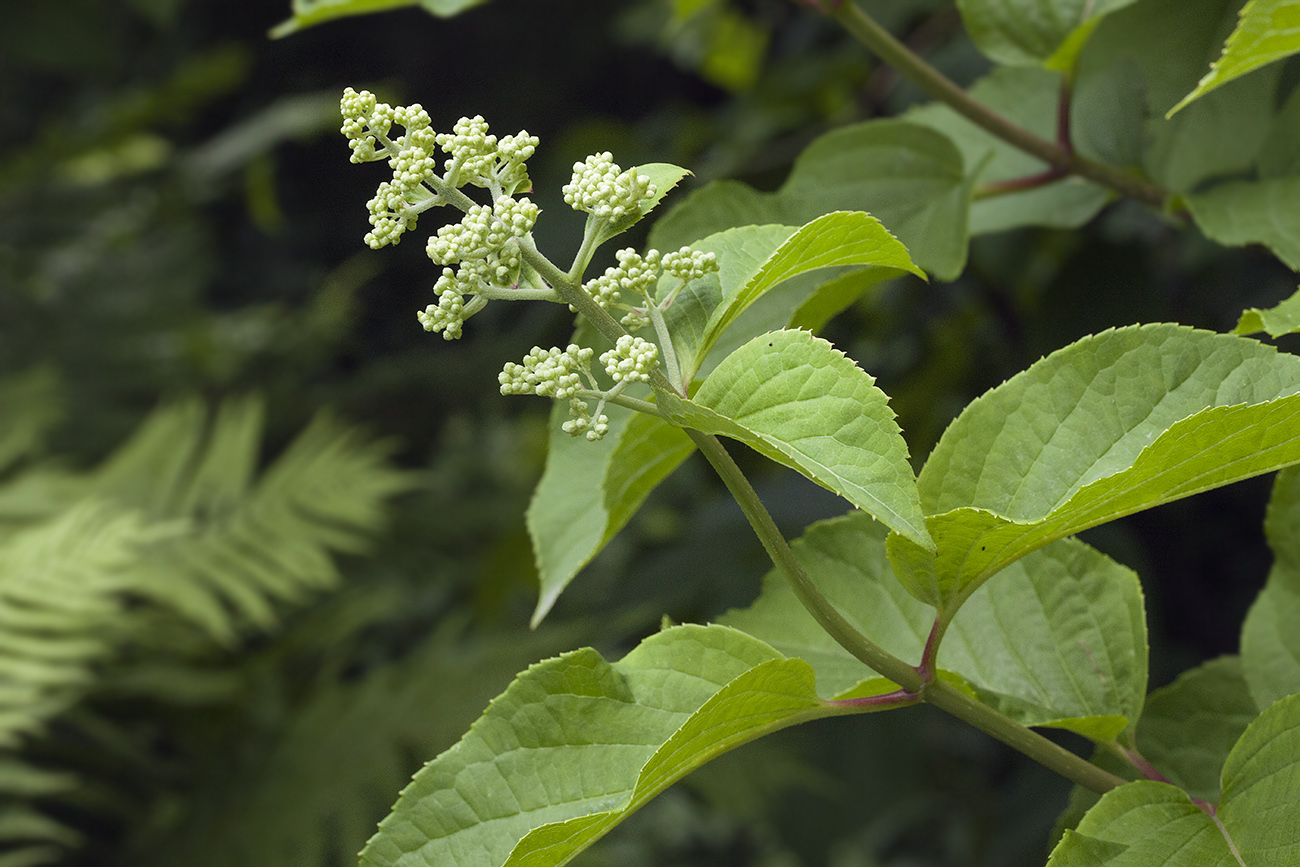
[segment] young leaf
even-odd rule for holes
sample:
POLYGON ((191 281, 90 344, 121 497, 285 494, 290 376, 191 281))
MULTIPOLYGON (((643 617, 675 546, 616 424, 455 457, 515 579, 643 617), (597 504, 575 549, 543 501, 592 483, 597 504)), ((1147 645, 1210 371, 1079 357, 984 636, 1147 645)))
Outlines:
POLYGON ((1071 71, 1075 58, 1092 31, 1104 15, 1135 2, 1135 0, 958 0, 958 6, 969 34, 981 51, 1001 65, 1042 65, 1052 69, 1071 71))
MULTIPOLYGON (((909 272, 925 278, 923 272, 914 264, 902 244, 873 217, 862 212, 835 212, 823 215, 796 230, 778 226, 751 226, 725 231, 695 244, 696 249, 717 254, 720 266, 716 280, 709 278, 694 281, 673 301, 670 320, 684 379, 692 380, 718 339, 742 314, 774 287, 792 278, 818 269, 849 266, 872 266, 896 274, 909 272)), ((884 279, 886 274, 875 272, 875 279, 884 279)))
POLYGON ((1257 243, 1265 245, 1293 270, 1300 270, 1300 176, 1252 181, 1231 181, 1187 197, 1188 207, 1197 224, 1206 235, 1224 245, 1235 246, 1257 243))
POLYGON ((640 202, 635 213, 630 213, 625 217, 606 226, 596 237, 596 244, 600 245, 626 231, 639 222, 653 210, 663 199, 686 175, 690 174, 689 170, 667 163, 652 163, 632 168, 638 174, 648 176, 656 189, 656 195, 640 202))
POLYGON ((459 743, 420 770, 361 855, 365 867, 414 864, 550 866, 564 863, 677 779, 719 754, 775 730, 806 720, 847 712, 816 697, 812 671, 804 661, 786 659, 764 643, 735 630, 718 626, 679 626, 650 637, 620 661, 610 664, 589 648, 533 665, 494 701, 459 743))
POLYGON ((1076 833, 1067 833, 1052 854, 1047 867, 1072 867, 1093 863, 1109 867, 1162 867, 1166 865, 1288 867, 1300 860, 1300 804, 1295 800, 1294 781, 1300 766, 1300 696, 1293 696, 1273 704, 1248 726, 1227 757, 1222 776, 1222 798, 1214 817, 1197 807, 1182 790, 1168 784, 1149 781, 1132 782, 1106 793, 1081 821, 1076 833))
POLYGON ((1274 307, 1268 309, 1250 308, 1243 312, 1233 333, 1241 335, 1247 335, 1263 332, 1274 338, 1300 331, 1300 290, 1274 307))
POLYGON ((1250 0, 1240 11, 1240 21, 1224 45, 1222 55, 1194 89, 1166 113, 1167 119, 1185 106, 1223 84, 1262 66, 1275 62, 1300 51, 1300 4, 1294 0, 1250 0))
POLYGON ((660 396, 661 407, 676 424, 738 439, 772 459, 793 468, 866 511, 922 548, 930 545, 905 444, 885 394, 874 385, 874 379, 827 342, 802 331, 778 331, 755 338, 728 357, 707 378, 690 401, 660 396))
POLYGON ((1004 566, 1043 544, 1115 518, 1300 461, 1300 359, 1248 339, 1172 325, 1150 325, 1111 330, 1081 340, 1053 354, 970 404, 945 432, 917 480, 937 556, 898 536, 890 539, 890 558, 899 577, 914 595, 950 616, 972 590, 1004 566))
POLYGON ((652 490, 691 454, 695 447, 681 430, 657 418, 612 405, 606 407, 610 427, 604 438, 596 442, 570 436, 559 427, 569 418, 567 406, 557 402, 552 412, 546 467, 527 511, 527 525, 533 544, 540 582, 540 594, 532 620, 534 627, 546 616, 570 581, 628 522, 652 490))
POLYGON ((651 245, 662 250, 674 249, 726 229, 757 223, 804 224, 834 210, 867 212, 878 218, 905 246, 918 266, 943 279, 955 279, 964 266, 968 236, 967 215, 970 207, 971 181, 964 172, 961 153, 945 135, 922 125, 898 120, 879 120, 843 127, 816 139, 798 158, 789 177, 776 193, 760 193, 733 181, 716 181, 692 193, 658 220, 650 238, 651 245))
POLYGON ((1276 559, 1265 587, 1250 609, 1243 626, 1241 641, 1242 662, 1246 680, 1257 706, 1264 707, 1285 696, 1300 692, 1300 585, 1300 470, 1289 468, 1278 474, 1265 523, 1265 530, 1276 559))
MULTIPOLYGON (((1146 686, 1146 635, 1141 591, 1136 575, 1077 540, 1060 541, 1010 566, 998 580, 979 590, 957 616, 939 650, 939 668, 960 677, 983 700, 1025 724, 1063 727, 1099 741, 1110 741, 1141 714, 1146 686)), ((859 511, 813 525, 793 547, 797 558, 819 589, 856 628, 893 655, 919 661, 935 611, 911 598, 893 576, 885 554, 885 530, 859 511)), ((871 683, 873 674, 826 634, 799 603, 778 572, 765 577, 761 597, 748 609, 730 611, 721 621, 768 642, 783 653, 812 663, 822 695, 838 698, 858 695, 862 684, 871 683)))

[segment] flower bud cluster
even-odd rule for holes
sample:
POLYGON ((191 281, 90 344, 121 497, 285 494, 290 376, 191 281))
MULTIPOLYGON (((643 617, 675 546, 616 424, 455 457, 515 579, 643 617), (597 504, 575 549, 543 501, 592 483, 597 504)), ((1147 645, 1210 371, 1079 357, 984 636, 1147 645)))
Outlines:
POLYGON ((624 171, 613 161, 610 152, 588 156, 585 162, 574 164, 572 180, 563 187, 564 201, 576 210, 587 212, 602 220, 617 221, 636 212, 642 203, 655 197, 658 191, 647 175, 637 173, 633 170, 624 171))
POLYGON ((658 357, 658 346, 639 337, 624 335, 619 338, 614 348, 601 354, 600 359, 608 375, 617 383, 628 381, 648 382, 650 373, 655 367, 658 357))
POLYGON ((524 358, 522 364, 507 362, 498 378, 501 394, 532 394, 559 399, 574 399, 582 387, 582 375, 588 372, 593 353, 592 349, 569 344, 565 351, 555 347, 545 350, 535 346, 524 358))
POLYGON ((660 272, 660 253, 652 248, 643 257, 630 247, 616 252, 618 265, 606 269, 604 274, 584 284, 584 288, 603 309, 619 302, 621 292, 627 291, 646 296, 657 282, 660 272))
POLYGON ((343 120, 341 132, 348 138, 354 164, 386 158, 393 172, 393 180, 382 183, 368 205, 372 229, 364 239, 374 249, 399 242, 402 235, 416 225, 418 214, 445 201, 438 192, 470 184, 490 189, 495 197, 508 196, 530 187, 525 162, 534 153, 539 140, 525 131, 498 140, 481 116, 459 119, 451 133, 434 133, 428 113, 418 104, 394 107, 378 102, 372 93, 346 88, 339 105, 343 120), (439 148, 450 157, 445 162, 446 177, 439 177, 436 155, 439 148), (390 136, 395 124, 406 129, 404 136, 390 136))
POLYGON ((439 303, 435 305, 428 305, 424 311, 417 313, 417 318, 427 332, 441 333, 446 341, 461 337, 463 322, 465 318, 463 296, 454 287, 456 283, 455 276, 450 268, 445 268, 434 289, 439 298, 439 303))
POLYGON ((662 258, 662 267, 664 272, 679 279, 685 283, 702 277, 718 270, 716 254, 709 252, 702 252, 694 250, 689 247, 684 247, 676 252, 665 254, 662 258))
POLYGON ((503 195, 491 207, 484 205, 472 206, 459 223, 443 226, 428 241, 426 251, 431 260, 437 264, 448 265, 486 258, 500 251, 511 241, 526 236, 535 225, 539 212, 539 208, 527 198, 516 200, 503 195))
POLYGON ((593 417, 586 402, 575 398, 570 400, 570 408, 571 420, 561 424, 562 430, 572 436, 584 435, 587 440, 592 442, 600 440, 608 432, 609 420, 606 414, 599 412, 593 417))

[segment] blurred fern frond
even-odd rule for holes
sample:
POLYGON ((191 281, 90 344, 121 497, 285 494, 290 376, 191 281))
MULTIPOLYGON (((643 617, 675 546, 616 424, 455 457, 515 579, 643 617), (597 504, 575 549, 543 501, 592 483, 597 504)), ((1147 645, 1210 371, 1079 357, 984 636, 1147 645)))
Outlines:
POLYGON ((274 630, 281 610, 335 585, 340 577, 332 555, 358 552, 384 522, 384 501, 410 484, 410 477, 388 465, 389 448, 322 414, 259 474, 264 410, 256 399, 229 400, 211 414, 196 400, 163 407, 96 470, 79 473, 53 465, 22 466, 23 459, 39 452, 39 434, 47 425, 49 400, 9 401, 0 422, 0 440, 10 471, 0 486, 0 866, 48 863, 78 835, 39 810, 38 801, 76 787, 76 778, 29 762, 23 752, 55 717, 92 693, 128 652, 134 662, 231 646, 252 633, 274 630))

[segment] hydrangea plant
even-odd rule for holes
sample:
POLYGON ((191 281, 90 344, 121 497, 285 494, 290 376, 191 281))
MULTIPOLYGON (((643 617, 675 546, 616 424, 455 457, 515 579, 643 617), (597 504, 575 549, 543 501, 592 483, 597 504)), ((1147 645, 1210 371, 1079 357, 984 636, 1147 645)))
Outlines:
MULTIPOLYGON (((1057 121, 1058 142, 1043 139, 953 85, 900 44, 853 2, 808 0, 947 105, 944 111, 835 131, 810 146, 781 190, 739 199, 785 222, 718 225, 717 211, 741 212, 734 187, 703 189, 654 230, 663 250, 622 248, 602 275, 587 276, 596 251, 647 215, 687 172, 661 163, 624 170, 605 152, 577 161, 563 199, 588 217, 576 258, 564 269, 537 250, 525 162, 539 144, 525 133, 496 139, 481 118, 459 120, 450 134, 434 134, 420 106, 392 108, 349 89, 341 104, 354 161, 387 159, 394 173, 371 202, 371 247, 395 243, 426 209, 447 204, 464 215, 429 238, 428 253, 442 271, 421 323, 451 340, 489 299, 566 303, 579 317, 573 341, 504 365, 500 391, 554 399, 550 458, 529 514, 542 586, 536 620, 675 466, 699 450, 734 496, 775 566, 755 604, 709 623, 667 626, 617 662, 586 648, 539 663, 520 675, 458 743, 419 772, 361 856, 365 865, 556 865, 565 863, 665 788, 714 756, 778 729, 819 718, 934 704, 1075 782, 1075 808, 1049 867, 1229 864, 1280 867, 1300 863, 1300 667, 1296 663, 1296 547, 1300 525, 1300 359, 1245 336, 1257 324, 1276 334, 1298 329, 1286 308, 1247 311, 1236 334, 1220 334, 1168 323, 1114 328, 1059 349, 965 407, 916 472, 886 396, 855 362, 812 332, 875 282, 890 276, 960 273, 968 232, 1089 217, 1115 194, 1166 210, 1182 208, 1225 244, 1262 239, 1290 263, 1295 241, 1285 228, 1224 227, 1221 197, 1255 195, 1230 182, 1207 194, 1190 181, 1182 191, 1074 152, 1068 123, 1057 121), (1245 626, 1240 660, 1204 666, 1149 697, 1143 593, 1135 573, 1074 537, 1079 531, 1192 494, 1280 468, 1266 527, 1280 562, 1245 626), (718 436, 738 441, 843 497, 851 509, 789 544, 718 436), (926 182, 895 211, 915 242, 912 252, 873 215, 821 207, 876 184, 902 164, 926 182), (1018 164, 980 149, 988 136, 1048 168, 974 186, 989 161, 1018 164), (1219 704, 1235 708, 1206 734, 1178 719, 1219 704), (1091 760, 1039 733, 1041 727, 1069 730, 1092 744, 1091 760), (952 217, 936 228, 915 214, 952 217)), ((1049 21, 1016 5, 967 0, 962 6, 977 43, 999 62, 1073 70, 1082 46, 1119 3, 1049 21)), ((1210 82, 1170 109, 1190 118, 1210 82)), ((1058 116, 1068 119, 1068 86, 1058 116)))

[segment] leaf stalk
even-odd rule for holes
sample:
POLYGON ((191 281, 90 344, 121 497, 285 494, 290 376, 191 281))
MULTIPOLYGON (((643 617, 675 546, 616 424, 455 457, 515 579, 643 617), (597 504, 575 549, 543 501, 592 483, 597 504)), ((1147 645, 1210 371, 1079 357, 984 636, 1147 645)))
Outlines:
POLYGON ((853 2, 842 2, 827 13, 837 21, 857 40, 935 99, 943 103, 984 130, 1048 164, 1049 170, 1063 176, 1070 174, 1086 178, 1158 209, 1165 207, 1169 195, 1165 190, 1114 167, 1086 158, 1026 130, 973 98, 962 88, 896 38, 853 2))

